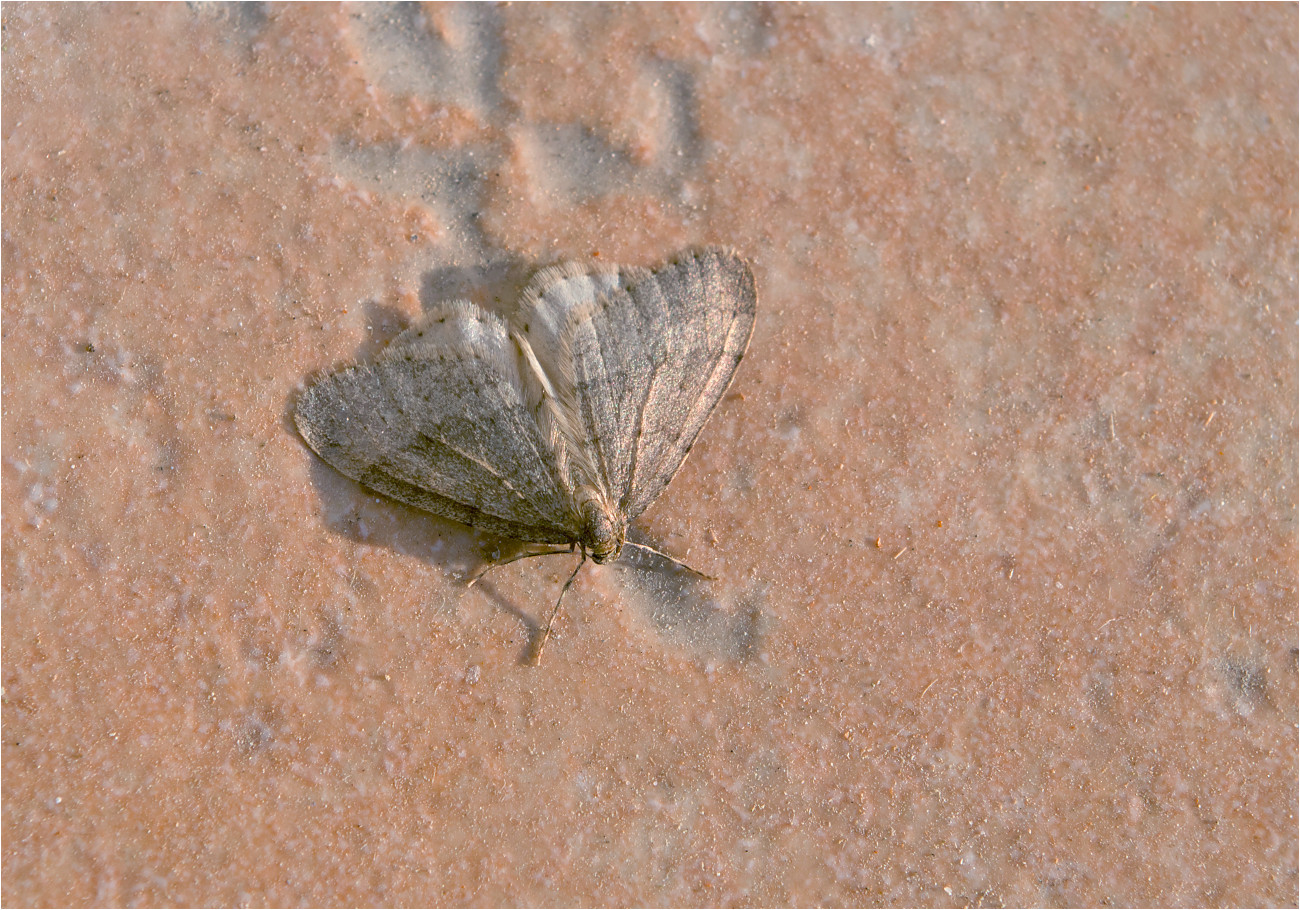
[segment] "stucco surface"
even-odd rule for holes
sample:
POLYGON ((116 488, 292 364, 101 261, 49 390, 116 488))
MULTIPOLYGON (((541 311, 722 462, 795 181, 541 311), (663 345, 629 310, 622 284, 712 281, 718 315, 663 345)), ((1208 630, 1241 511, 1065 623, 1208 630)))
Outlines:
POLYGON ((1297 897, 1297 19, 1295 6, 1012 6, 41 6, 3 6, 3 490, 3 904, 1295 905, 1297 897), (517 561, 467 590, 462 578, 509 545, 378 497, 321 464, 292 430, 292 402, 315 374, 373 354, 437 299, 508 300, 533 269, 570 258, 648 265, 702 242, 735 246, 755 263, 760 314, 748 357, 680 475, 637 525, 643 538, 717 577, 691 584, 661 567, 583 569, 539 668, 522 661, 575 558, 517 561))

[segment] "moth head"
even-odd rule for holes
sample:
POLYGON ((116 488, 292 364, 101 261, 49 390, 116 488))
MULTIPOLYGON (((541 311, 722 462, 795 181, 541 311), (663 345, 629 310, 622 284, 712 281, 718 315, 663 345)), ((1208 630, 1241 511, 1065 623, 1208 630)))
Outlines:
POLYGON ((596 563, 601 564, 611 561, 617 558, 624 544, 626 529, 626 521, 617 510, 605 504, 597 496, 585 500, 582 504, 581 546, 588 552, 596 563))

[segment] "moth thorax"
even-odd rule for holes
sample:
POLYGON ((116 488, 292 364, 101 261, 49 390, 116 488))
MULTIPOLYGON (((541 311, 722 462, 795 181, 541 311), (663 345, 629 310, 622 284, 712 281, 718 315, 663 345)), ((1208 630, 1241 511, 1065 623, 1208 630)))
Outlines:
POLYGON ((596 563, 602 564, 617 558, 625 541, 626 522, 616 510, 606 505, 594 491, 585 491, 589 494, 581 499, 581 545, 591 556, 596 563))

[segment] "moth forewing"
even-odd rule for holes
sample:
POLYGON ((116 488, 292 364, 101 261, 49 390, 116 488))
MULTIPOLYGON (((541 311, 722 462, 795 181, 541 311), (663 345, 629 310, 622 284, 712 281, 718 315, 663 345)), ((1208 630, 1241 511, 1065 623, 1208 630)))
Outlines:
MULTIPOLYGON (((294 413, 299 432, 317 454, 342 473, 386 495, 438 515, 520 541, 556 547, 578 548, 604 562, 619 555, 628 521, 643 512, 671 480, 732 378, 752 333, 757 298, 749 263, 731 251, 713 247, 686 252, 654 269, 567 264, 542 270, 528 283, 511 324, 463 300, 439 305, 390 344, 373 365, 352 367, 327 376, 304 392, 294 413)), ((550 622, 535 638, 537 656, 550 635, 550 622)), ((578 569, 574 570, 551 614, 553 618, 578 569)))

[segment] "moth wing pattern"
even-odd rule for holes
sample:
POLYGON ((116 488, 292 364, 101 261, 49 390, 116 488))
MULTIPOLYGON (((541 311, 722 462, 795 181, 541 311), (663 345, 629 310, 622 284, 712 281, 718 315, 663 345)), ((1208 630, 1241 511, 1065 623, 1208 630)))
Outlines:
POLYGON ((657 269, 611 268, 586 271, 574 264, 540 272, 524 293, 518 327, 554 381, 567 446, 574 454, 570 468, 577 482, 593 482, 630 522, 652 503, 676 474, 706 421, 730 383, 749 342, 755 318, 756 298, 753 274, 744 259, 729 250, 712 247, 687 252, 657 269))
POLYGON ((568 544, 577 540, 579 531, 570 492, 555 463, 551 445, 543 437, 521 386, 517 349, 503 320, 463 300, 440 304, 390 344, 373 364, 360 365, 326 376, 302 394, 294 417, 302 437, 329 465, 362 484, 411 506, 526 543, 568 544))

